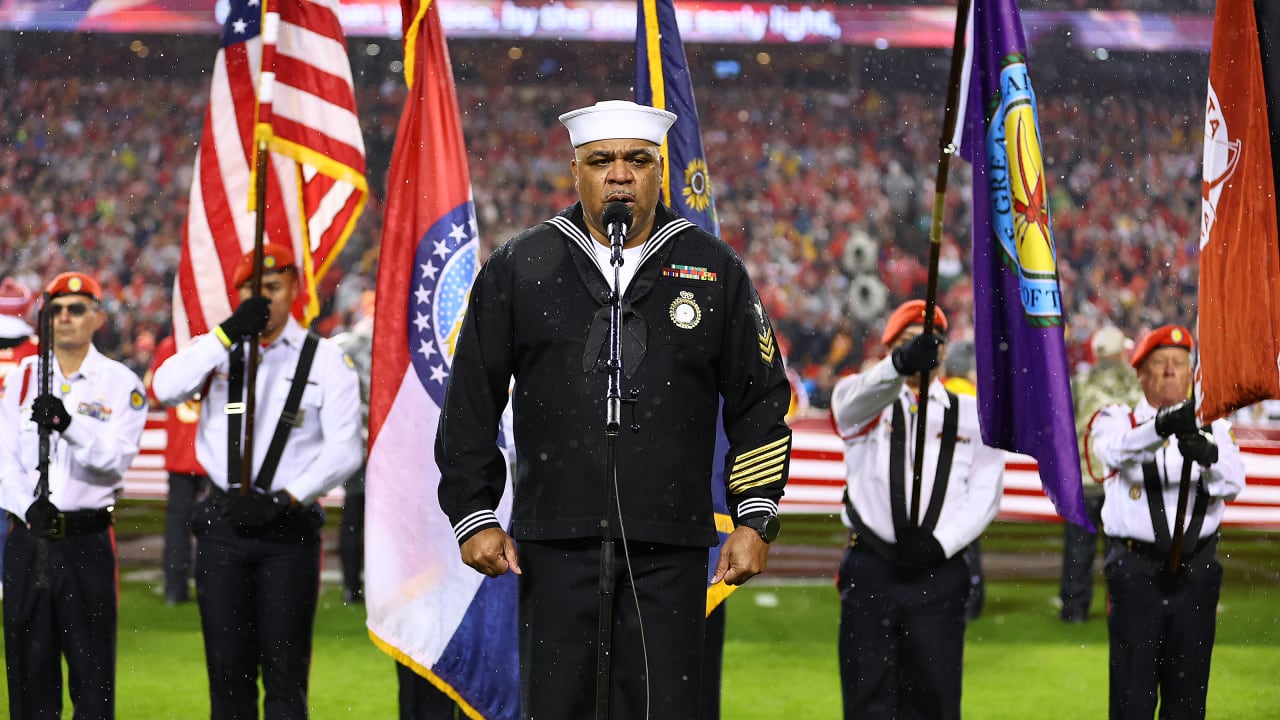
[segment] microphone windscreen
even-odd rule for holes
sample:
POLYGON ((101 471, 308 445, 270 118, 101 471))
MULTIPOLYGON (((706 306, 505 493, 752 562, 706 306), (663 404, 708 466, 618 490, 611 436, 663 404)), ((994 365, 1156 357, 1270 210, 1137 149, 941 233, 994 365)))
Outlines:
POLYGON ((607 232, 612 225, 620 225, 629 228, 633 221, 633 212, 625 203, 614 201, 606 204, 602 214, 602 222, 607 232))

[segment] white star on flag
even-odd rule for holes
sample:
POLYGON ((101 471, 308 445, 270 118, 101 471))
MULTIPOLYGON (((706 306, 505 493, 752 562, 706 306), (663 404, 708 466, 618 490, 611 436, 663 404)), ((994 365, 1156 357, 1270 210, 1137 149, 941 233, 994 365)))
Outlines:
POLYGON ((443 384, 448 377, 448 373, 443 364, 432 366, 431 379, 433 381, 443 384))

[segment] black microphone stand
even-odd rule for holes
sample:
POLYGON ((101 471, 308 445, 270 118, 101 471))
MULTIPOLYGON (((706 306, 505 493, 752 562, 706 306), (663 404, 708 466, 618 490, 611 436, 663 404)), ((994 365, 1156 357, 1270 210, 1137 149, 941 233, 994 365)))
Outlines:
POLYGON ((596 696, 596 720, 609 720, 611 676, 611 651, 614 589, 615 585, 615 551, 612 527, 617 489, 617 439, 620 430, 622 361, 621 342, 621 296, 620 269, 623 264, 623 247, 629 222, 614 222, 605 224, 611 247, 610 263, 613 268, 612 304, 610 310, 608 376, 606 396, 606 476, 607 480, 605 513, 601 521, 602 541, 599 572, 596 696))

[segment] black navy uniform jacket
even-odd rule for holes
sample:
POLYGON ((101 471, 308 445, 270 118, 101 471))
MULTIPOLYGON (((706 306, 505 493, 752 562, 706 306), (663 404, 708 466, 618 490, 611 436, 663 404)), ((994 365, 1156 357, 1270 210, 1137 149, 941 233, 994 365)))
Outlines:
MULTIPOLYGON (((513 404, 516 471, 512 534, 519 539, 548 540, 598 536, 606 505, 606 396, 608 373, 597 370, 608 358, 607 335, 612 274, 607 279, 590 254, 592 242, 578 203, 551 219, 516 236, 494 252, 475 280, 452 365, 452 374, 437 434, 436 457, 442 474, 438 496, 460 542, 483 529, 499 526, 494 511, 502 494, 506 464, 495 442, 509 393, 513 404), (597 354, 589 338, 604 342, 597 354)), ((616 444, 621 516, 627 538, 648 542, 709 547, 717 544, 710 484, 720 395, 729 450, 725 459, 727 498, 735 517, 775 512, 787 478, 791 433, 784 421, 791 394, 770 323, 740 258, 719 240, 659 205, 654 229, 644 248, 637 273, 624 294, 623 398, 638 390, 633 416, 640 432, 631 432, 632 409, 624 405, 616 444)))

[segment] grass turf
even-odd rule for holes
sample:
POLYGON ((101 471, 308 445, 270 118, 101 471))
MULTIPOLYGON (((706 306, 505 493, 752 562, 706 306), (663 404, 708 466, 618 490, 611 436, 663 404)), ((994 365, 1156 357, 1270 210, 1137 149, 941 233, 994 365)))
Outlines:
MULTIPOLYGON (((1107 675, 1107 637, 1103 609, 1103 588, 1100 577, 1092 622, 1067 626, 1056 619, 1057 577, 1044 577, 1043 568, 1060 550, 1060 530, 1055 526, 996 523, 983 539, 986 554, 1013 556, 1015 571, 995 572, 988 580, 985 612, 968 629, 964 674, 964 713, 969 718, 1098 718, 1106 715, 1107 675), (1016 573, 1017 557, 1043 569, 1026 577, 1016 573)), ((724 718, 839 718, 840 694, 836 656, 838 596, 829 578, 770 583, 765 575, 729 598, 722 710, 724 718)), ((1222 550, 1226 570, 1209 696, 1209 718, 1273 718, 1280 701, 1280 562, 1273 535, 1228 529, 1222 550)), ((117 717, 133 720, 186 720, 208 716, 207 686, 197 608, 191 603, 169 608, 159 593, 155 568, 126 568, 122 571, 117 717)), ((324 586, 316 628, 310 698, 313 720, 396 718, 396 686, 393 662, 370 643, 364 629, 364 607, 342 605, 338 587, 324 586)), ((788 521, 789 536, 811 545, 836 547, 842 534, 827 518, 788 521)), ((141 528, 151 513, 133 508, 141 528)))

